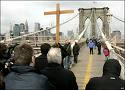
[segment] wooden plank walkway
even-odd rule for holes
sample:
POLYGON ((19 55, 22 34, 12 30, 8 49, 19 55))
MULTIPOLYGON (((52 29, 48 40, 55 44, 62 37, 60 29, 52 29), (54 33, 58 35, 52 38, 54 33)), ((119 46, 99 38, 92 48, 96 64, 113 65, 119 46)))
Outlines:
POLYGON ((76 77, 77 82, 79 89, 80 90, 84 90, 86 85, 87 82, 88 84, 88 80, 92 77, 98 77, 102 75, 103 67, 104 61, 105 63, 104 59, 104 55, 103 54, 101 55, 97 55, 97 49, 94 49, 94 54, 92 55, 89 54, 89 50, 86 46, 85 48, 81 48, 80 53, 78 60, 78 63, 73 66, 71 70, 73 71, 76 77))

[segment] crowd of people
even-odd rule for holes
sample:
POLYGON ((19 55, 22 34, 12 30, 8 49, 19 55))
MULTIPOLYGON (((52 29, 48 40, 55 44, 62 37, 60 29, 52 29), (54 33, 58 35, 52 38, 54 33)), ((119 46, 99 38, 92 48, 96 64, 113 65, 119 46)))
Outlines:
POLYGON ((95 50, 97 46, 98 51, 98 55, 101 55, 101 50, 103 47, 103 53, 105 56, 105 61, 109 59, 110 53, 110 52, 106 45, 105 46, 105 42, 104 44, 100 39, 95 38, 97 39, 93 38, 87 39, 89 38, 86 39, 86 44, 89 48, 90 50, 90 54, 94 54, 94 48, 95 50))
POLYGON ((86 41, 86 45, 89 47, 90 51, 90 55, 91 54, 95 53, 93 51, 94 48, 95 50, 97 46, 98 50, 98 55, 101 55, 101 40, 96 38, 92 38, 88 39, 87 37, 86 41))
POLYGON ((8 44, 8 46, 2 43, 0 43, 0 90, 7 90, 27 89, 38 90, 36 89, 43 90, 78 90, 78 87, 76 82, 76 78, 74 74, 70 69, 72 64, 77 63, 80 47, 77 42, 74 42, 74 46, 72 47, 69 41, 65 41, 67 42, 63 45, 55 43, 55 44, 51 46, 47 43, 42 44, 40 48, 41 52, 41 55, 37 57, 35 57, 33 48, 29 44, 23 43, 25 44, 16 44, 9 46, 8 44), (70 59, 73 58, 74 56, 74 59, 70 59))
MULTIPOLYGON (((35 58, 34 51, 31 45, 24 43, 20 44, 8 45, 8 46, 2 43, 0 43, 0 90, 16 90, 20 89, 21 90, 25 89, 30 90, 78 90, 78 86, 76 80, 76 78, 74 74, 70 69, 71 68, 73 64, 77 64, 78 62, 78 57, 80 49, 80 45, 79 45, 78 41, 76 41, 72 43, 69 41, 67 39, 64 45, 62 45, 59 43, 55 43, 55 44, 51 46, 50 44, 46 43, 42 44, 40 48, 41 51, 41 55, 35 58)), ((106 88, 111 88, 111 90, 122 90, 120 89, 114 89, 117 88, 124 88, 123 86, 124 80, 121 80, 119 77, 121 69, 121 67, 118 61, 114 59, 108 60, 106 60, 106 61, 103 68, 103 76, 99 78, 91 78, 86 87, 86 90, 110 90, 106 88), (115 87, 111 86, 113 85, 117 85, 115 87)), ((93 47, 94 45, 93 41, 89 40, 90 41, 86 44, 91 48, 93 48, 88 44, 93 43, 93 47)), ((93 54, 93 49, 91 49, 89 54, 93 54)), ((97 54, 101 54, 100 50, 97 54)))

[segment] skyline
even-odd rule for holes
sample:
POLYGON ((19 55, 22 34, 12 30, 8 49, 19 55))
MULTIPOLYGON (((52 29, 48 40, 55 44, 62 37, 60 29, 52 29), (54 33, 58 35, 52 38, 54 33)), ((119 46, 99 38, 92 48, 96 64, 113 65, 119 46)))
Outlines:
MULTIPOLYGON (((46 11, 54 11, 56 8, 56 3, 59 2, 60 4, 61 10, 68 9, 74 10, 75 12, 76 13, 72 14, 61 15, 61 18, 60 23, 66 21, 66 20, 71 18, 77 14, 78 12, 78 8, 84 8, 101 7, 107 7, 107 5, 110 9, 112 15, 116 16, 122 20, 124 20, 124 2, 122 1, 97 1, 93 0, 95 1, 73 1, 75 2, 69 1, 10 1, 1 1, 1 32, 3 33, 8 32, 10 27, 10 22, 12 25, 18 23, 16 24, 24 23, 26 19, 27 20, 29 25, 29 31, 31 32, 35 31, 34 30, 35 23, 39 22, 41 25, 41 27, 46 26, 51 26, 51 23, 54 27, 55 23, 55 15, 44 16, 43 12, 44 13, 46 11)), ((79 28, 78 27, 78 16, 77 18, 73 20, 67 24, 60 27, 60 30, 66 33, 67 30, 71 30, 79 28)), ((114 30, 112 31, 116 30, 120 30, 122 33, 123 35, 124 31, 124 23, 117 21, 114 19, 113 18, 111 24, 113 23, 112 27, 110 27, 114 30)), ((55 29, 52 29, 52 32, 55 32, 55 29)))

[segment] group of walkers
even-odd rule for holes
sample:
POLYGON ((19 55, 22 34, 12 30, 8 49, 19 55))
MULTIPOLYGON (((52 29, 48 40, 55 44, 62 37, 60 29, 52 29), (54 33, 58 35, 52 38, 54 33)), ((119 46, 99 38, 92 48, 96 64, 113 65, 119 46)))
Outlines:
POLYGON ((66 50, 67 54, 67 55, 64 60, 64 68, 69 69, 70 69, 75 62, 75 65, 78 61, 78 57, 80 49, 80 47, 78 43, 77 42, 76 40, 74 44, 67 40, 66 41, 64 45, 64 49, 66 50))
POLYGON ((100 41, 102 40, 95 38, 97 39, 93 38, 89 39, 87 37, 86 42, 86 43, 90 50, 90 54, 94 54, 93 50, 94 52, 94 48, 95 50, 97 46, 98 51, 98 55, 101 55, 101 49, 103 46, 103 52, 105 56, 105 60, 108 60, 110 55, 110 51, 109 50, 105 44, 100 41))
POLYGON ((17 44, 10 47, 2 43, 0 43, 0 90, 16 90, 21 89, 42 90, 78 90, 78 87, 76 82, 76 78, 74 74, 71 70, 69 70, 71 64, 76 63, 77 63, 78 56, 80 48, 77 42, 74 42, 73 48, 70 43, 71 42, 67 42, 66 40, 66 42, 64 45, 64 46, 59 43, 57 44, 56 42, 55 44, 51 46, 47 43, 42 44, 40 48, 41 51, 41 55, 37 57, 35 57, 33 47, 28 44, 21 44, 17 45, 17 44), (7 50, 10 48, 12 48, 11 53, 7 50), (74 60, 73 58, 74 56, 74 60))
MULTIPOLYGON (((29 90, 78 90, 78 87, 74 73, 70 70, 71 65, 78 62, 78 58, 80 47, 76 40, 73 44, 69 41, 65 41, 67 42, 63 45, 55 43, 55 44, 51 46, 47 43, 42 44, 40 48, 41 52, 41 56, 35 57, 33 47, 28 44, 25 43, 17 45, 19 44, 8 46, 2 43, 0 43, 0 90, 19 90, 17 89, 24 90, 22 89, 29 90)), ((102 77, 97 77, 91 78, 85 88, 85 90, 124 90, 124 85, 125 81, 119 78, 121 70, 121 67, 118 61, 118 60, 113 59, 109 59, 108 61, 107 59, 103 67, 103 73, 102 77)), ((91 54, 93 54, 92 48, 91 50, 91 54)), ((86 44, 92 43, 91 39, 89 43, 86 44)), ((97 53, 100 54, 100 53, 101 52, 97 53)))

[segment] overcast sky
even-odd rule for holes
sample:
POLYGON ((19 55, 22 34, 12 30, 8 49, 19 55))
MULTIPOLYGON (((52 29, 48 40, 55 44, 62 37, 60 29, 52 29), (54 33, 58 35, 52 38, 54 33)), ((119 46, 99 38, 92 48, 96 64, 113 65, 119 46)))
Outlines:
MULTIPOLYGON (((4 33, 9 31, 10 29, 10 25, 18 24, 23 23, 25 23, 26 19, 28 21, 30 32, 34 31, 34 24, 35 22, 39 22, 41 24, 41 28, 43 25, 44 27, 46 26, 55 25, 55 15, 44 16, 44 11, 49 11, 54 10, 56 9, 56 5, 55 5, 57 1, 5 1, 1 1, 1 32, 4 33)), ((66 20, 71 18, 78 13, 78 8, 83 8, 100 7, 108 7, 110 8, 110 12, 115 16, 122 20, 124 20, 124 1, 89 1, 58 1, 60 4, 61 9, 70 9, 75 10, 75 13, 71 14, 61 15, 61 19, 60 23, 61 22, 67 21, 66 20)), ((61 31, 65 32, 64 33, 68 30, 73 30, 75 31, 77 27, 78 29, 78 19, 79 21, 78 17, 68 23, 62 26, 61 27, 61 31)), ((123 34, 124 32, 124 23, 116 20, 117 19, 112 19, 111 26, 112 30, 120 30, 123 34)), ((55 32, 55 30, 52 30, 52 32, 55 32)))

